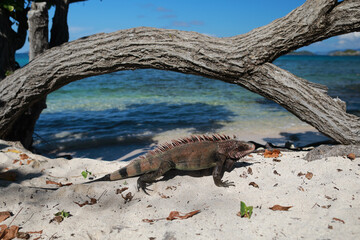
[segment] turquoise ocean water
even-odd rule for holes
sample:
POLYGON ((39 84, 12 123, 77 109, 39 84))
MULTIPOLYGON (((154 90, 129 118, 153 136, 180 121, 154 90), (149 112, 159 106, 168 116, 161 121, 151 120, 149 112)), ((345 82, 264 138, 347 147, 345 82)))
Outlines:
MULTIPOLYGON (((276 104, 239 86, 225 83, 221 81, 172 72, 147 69, 146 70, 124 71, 88 78, 69 84, 48 96, 47 106, 37 123, 34 136, 37 146, 44 149, 51 149, 61 146, 68 148, 77 148, 116 144, 135 144, 140 141, 160 135, 168 135, 168 137, 193 133, 208 133, 219 132, 240 135, 245 132, 250 135, 254 133, 266 135, 267 130, 285 132, 289 129, 307 125, 276 104)), ((284 56, 273 62, 278 66, 310 81, 323 84, 328 86, 330 95, 334 97, 338 96, 347 103, 348 112, 360 116, 360 57, 346 56, 337 57, 329 56, 284 56)), ((26 64, 28 60, 27 55, 17 54, 17 61, 22 65, 26 64)))

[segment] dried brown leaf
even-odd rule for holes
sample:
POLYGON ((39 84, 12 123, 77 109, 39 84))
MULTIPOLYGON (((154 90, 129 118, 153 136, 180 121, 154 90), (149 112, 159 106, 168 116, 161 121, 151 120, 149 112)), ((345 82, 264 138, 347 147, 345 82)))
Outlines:
POLYGON ((97 200, 94 198, 90 198, 90 203, 88 200, 83 203, 73 202, 76 204, 80 207, 82 207, 86 205, 93 205, 97 203, 97 200))
POLYGON ((257 184, 254 182, 250 182, 249 185, 255 187, 255 188, 259 188, 258 184, 257 184))
POLYGON ((252 175, 253 173, 252 168, 250 166, 247 170, 248 174, 252 175))
POLYGON ((170 212, 169 216, 166 219, 171 221, 175 219, 186 219, 191 217, 196 214, 200 212, 200 210, 197 210, 190 212, 182 216, 180 214, 178 211, 174 211, 170 212))
POLYGON ((2 238, 4 234, 6 229, 7 229, 7 225, 3 224, 4 225, 0 225, 0 239, 4 239, 2 238))
POLYGON ((30 157, 26 154, 23 153, 19 155, 20 159, 20 160, 24 160, 29 158, 30 157))
POLYGON ((60 215, 58 216, 56 216, 52 219, 51 219, 49 223, 55 222, 60 223, 65 219, 60 215))
POLYGON ((274 158, 273 161, 276 162, 281 162, 281 160, 276 158, 274 158))
POLYGON ((345 224, 345 221, 341 219, 334 217, 333 220, 338 221, 344 224, 345 224))
POLYGON ((128 189, 128 187, 124 187, 120 189, 118 189, 116 190, 116 194, 120 194, 128 189))
POLYGON ((157 220, 153 219, 142 219, 143 222, 151 223, 157 220))
POLYGON ((122 199, 123 198, 125 201, 125 203, 130 202, 134 196, 134 194, 133 196, 131 192, 128 193, 124 196, 121 192, 122 199))
POLYGON ((299 190, 304 192, 305 191, 303 187, 301 186, 298 187, 299 190))
POLYGON ((354 160, 356 157, 354 153, 350 153, 346 156, 351 160, 354 160))
POLYGON ((299 172, 297 175, 298 177, 306 175, 305 173, 299 172))
POLYGON ((25 233, 32 234, 42 234, 43 232, 43 230, 39 230, 41 231, 29 231, 25 233))
POLYGON ((0 222, 4 221, 5 220, 11 216, 11 212, 7 211, 2 211, 4 212, 0 212, 0 222))
POLYGON ((30 238, 30 234, 29 234, 26 232, 18 232, 16 237, 22 239, 29 239, 30 238))
POLYGON ((294 206, 287 206, 275 205, 272 207, 268 209, 270 209, 274 211, 287 211, 294 206))
POLYGON ((269 150, 266 149, 264 153, 264 157, 267 158, 275 158, 279 157, 280 153, 280 150, 277 149, 269 150))
POLYGON ((13 225, 9 227, 6 225, 0 225, 0 239, 3 240, 9 240, 13 239, 17 237, 17 235, 19 228, 18 226, 13 225))
POLYGON ((62 184, 61 182, 57 182, 49 180, 48 181, 47 179, 46 184, 54 184, 60 186, 58 187, 69 186, 73 184, 71 183, 62 184))
POLYGON ((313 176, 313 173, 309 172, 307 172, 305 176, 309 181, 313 176))

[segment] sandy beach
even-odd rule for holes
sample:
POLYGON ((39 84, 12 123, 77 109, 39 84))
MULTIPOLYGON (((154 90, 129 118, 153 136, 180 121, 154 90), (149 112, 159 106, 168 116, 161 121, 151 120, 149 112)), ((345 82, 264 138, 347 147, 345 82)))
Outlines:
POLYGON ((0 173, 13 172, 14 181, 1 180, 0 212, 10 211, 13 215, 0 223, 7 226, 14 225, 20 227, 20 232, 29 232, 31 239, 355 239, 360 237, 360 184, 360 158, 352 160, 344 156, 328 158, 310 162, 304 160, 305 152, 281 152, 279 157, 265 157, 260 153, 251 154, 238 163, 233 171, 224 175, 223 179, 235 182, 236 187, 222 188, 216 187, 211 176, 194 176, 187 174, 172 174, 150 186, 150 196, 136 190, 136 178, 110 182, 101 182, 84 185, 80 183, 87 181, 81 174, 82 171, 92 172, 92 177, 100 177, 127 164, 120 160, 112 161, 84 158, 76 158, 69 160, 62 158, 49 158, 31 153, 15 143, 0 141, 0 173), (253 213, 250 219, 238 217, 241 200, 248 206, 253 206, 253 213), (166 219, 172 211, 178 211, 182 216, 194 211, 200 211, 188 218, 168 220, 166 219), (71 214, 60 222, 57 222, 54 214, 63 211, 71 214), (276 211, 269 209, 275 205, 292 207, 286 211, 276 211), (54 191, 58 186, 47 181, 73 185, 61 187, 54 191))

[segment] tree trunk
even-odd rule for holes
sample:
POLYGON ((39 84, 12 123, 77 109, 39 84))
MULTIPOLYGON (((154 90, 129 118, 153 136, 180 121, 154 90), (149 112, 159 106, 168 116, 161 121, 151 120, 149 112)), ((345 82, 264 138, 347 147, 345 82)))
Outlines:
POLYGON ((29 51, 29 61, 32 61, 37 56, 44 52, 48 47, 48 13, 47 9, 46 2, 32 2, 31 9, 28 14, 29 30, 29 44, 30 42, 29 51))
POLYGON ((339 2, 332 0, 308 0, 307 2, 284 17, 262 27, 245 34, 229 38, 215 38, 192 32, 147 28, 137 28, 106 34, 99 34, 77 40, 63 45, 59 48, 50 49, 26 66, 5 79, 0 86, 0 138, 6 138, 15 119, 29 106, 46 95, 71 82, 91 76, 123 70, 149 68, 175 71, 190 74, 195 74, 237 84, 276 102, 326 135, 343 144, 360 144, 360 118, 347 113, 345 103, 338 99, 332 99, 326 92, 326 87, 309 82, 271 64, 274 59, 293 50, 329 37, 360 30, 360 0, 346 0, 339 2))
POLYGON ((68 42, 69 38, 67 19, 68 12, 69 2, 68 0, 55 0, 56 8, 55 13, 53 19, 53 23, 51 31, 50 47, 58 46, 63 43, 68 42))
MULTIPOLYGON (((34 59, 48 48, 48 12, 47 7, 45 2, 38 3, 32 2, 31 9, 28 14, 29 30, 29 41, 30 45, 29 58, 30 61, 34 59)), ((10 129, 9 134, 7 137, 7 140, 20 141, 25 148, 31 149, 33 141, 33 137, 34 127, 43 109, 46 108, 46 96, 41 98, 37 101, 32 104, 17 118, 15 120, 10 129)))
POLYGON ((27 18, 26 16, 27 12, 27 8, 22 11, 17 11, 17 19, 19 23, 18 29, 16 33, 12 28, 12 24, 10 20, 10 16, 8 10, 0 8, 0 69, 0 81, 5 78, 6 75, 11 73, 18 68, 15 61, 15 54, 16 50, 20 49, 24 44, 26 39, 26 32, 28 27, 27 24, 27 18))
MULTIPOLYGON (((49 48, 48 37, 48 15, 46 2, 33 2, 31 6, 31 10, 29 13, 29 40, 30 44, 29 59, 31 62, 36 57, 49 48)), ((44 96, 30 105, 28 109, 21 114, 13 124, 9 132, 5 138, 9 140, 20 141, 26 149, 32 149, 33 139, 33 135, 36 123, 41 113, 46 107, 46 99, 47 95, 45 94, 44 96)), ((67 21, 68 8, 68 4, 73 2, 66 0, 55 0, 56 8, 51 31, 51 36, 50 47, 58 46, 65 42, 67 42, 69 37, 67 21)))

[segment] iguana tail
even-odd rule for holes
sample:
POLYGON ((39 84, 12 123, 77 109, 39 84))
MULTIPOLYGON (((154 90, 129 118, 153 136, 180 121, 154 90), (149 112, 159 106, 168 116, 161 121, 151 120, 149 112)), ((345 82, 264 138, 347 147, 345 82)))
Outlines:
POLYGON ((95 182, 104 181, 111 181, 110 176, 112 174, 108 174, 103 177, 90 181, 83 183, 86 184, 87 184, 95 182))

